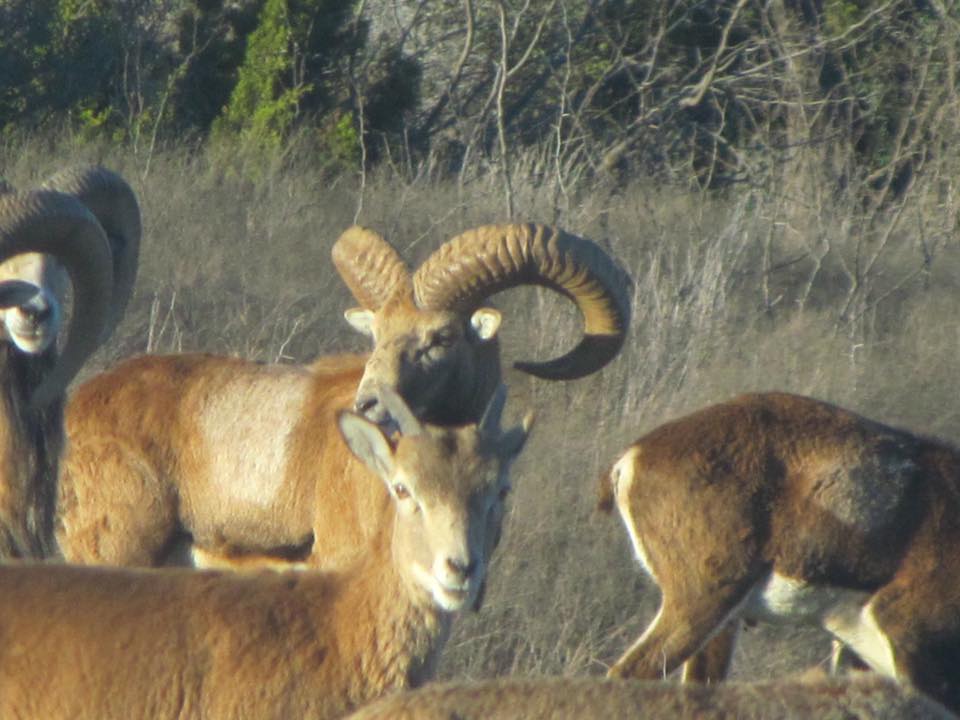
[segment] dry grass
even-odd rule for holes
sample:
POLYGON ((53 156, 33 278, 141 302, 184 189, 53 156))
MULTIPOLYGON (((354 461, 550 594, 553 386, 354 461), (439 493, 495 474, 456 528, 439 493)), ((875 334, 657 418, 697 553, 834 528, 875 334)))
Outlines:
MULTIPOLYGON (((627 348, 614 365, 581 382, 553 385, 516 374, 509 376, 513 411, 532 404, 539 412, 539 425, 517 469, 513 509, 483 612, 459 623, 445 655, 442 676, 472 678, 510 673, 599 674, 637 636, 657 606, 657 591, 640 575, 618 522, 593 512, 596 478, 623 446, 659 423, 700 406, 747 390, 780 389, 815 395, 889 422, 950 438, 960 438, 960 420, 949 387, 960 372, 960 331, 955 302, 960 266, 957 226, 960 203, 947 157, 929 179, 920 178, 899 205, 867 213, 850 189, 831 198, 813 177, 806 186, 792 178, 790 195, 775 183, 711 198, 638 183, 617 189, 572 188, 560 199, 551 183, 516 180, 518 217, 554 222, 605 244, 634 275, 634 322, 627 348), (796 194, 797 185, 820 188, 809 196, 796 194)), ((364 347, 340 316, 353 302, 328 261, 330 245, 353 220, 362 198, 354 183, 329 181, 304 163, 242 175, 226 171, 201 153, 176 152, 143 160, 118 149, 56 146, 38 140, 0 148, 0 175, 27 187, 67 162, 99 160, 127 175, 142 199, 145 222, 144 258, 136 296, 116 337, 92 364, 95 370, 129 354, 203 349, 272 361, 305 361, 321 353, 364 347)), ((495 174, 466 186, 428 184, 382 174, 367 178, 358 220, 385 233, 412 263, 462 228, 502 220, 502 189, 495 174)), ((571 345, 579 328, 567 304, 542 291, 518 290, 497 299, 504 312, 506 358, 544 357, 571 345)), ((759 628, 746 633, 736 658, 737 677, 767 677, 826 659, 826 639, 810 632, 759 628)))

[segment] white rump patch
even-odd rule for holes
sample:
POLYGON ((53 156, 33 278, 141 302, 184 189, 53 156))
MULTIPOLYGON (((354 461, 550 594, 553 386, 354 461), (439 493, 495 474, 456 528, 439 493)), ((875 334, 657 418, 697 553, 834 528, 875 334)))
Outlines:
POLYGON ((611 471, 611 480, 618 510, 630 539, 638 561, 646 573, 656 582, 656 577, 653 571, 646 551, 641 540, 629 506, 629 493, 635 478, 635 470, 639 447, 633 446, 615 464, 611 471))

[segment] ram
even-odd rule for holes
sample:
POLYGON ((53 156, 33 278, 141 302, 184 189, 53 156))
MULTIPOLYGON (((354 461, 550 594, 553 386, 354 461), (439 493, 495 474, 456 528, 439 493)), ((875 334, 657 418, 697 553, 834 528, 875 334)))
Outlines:
POLYGON ((592 677, 574 678, 504 678, 475 682, 456 682, 436 684, 387 696, 350 715, 348 720, 592 720, 596 718, 616 718, 620 720, 850 720, 956 720, 956 716, 932 700, 889 679, 871 674, 853 678, 795 678, 772 681, 723 683, 711 685, 616 680, 592 677))
POLYGON ((257 554, 331 568, 363 550, 390 506, 381 484, 357 480, 358 465, 344 446, 333 422, 336 410, 353 406, 377 423, 391 424, 379 398, 380 388, 396 389, 421 420, 447 425, 475 422, 501 380, 498 312, 481 304, 492 293, 522 284, 549 286, 574 300, 584 316, 585 336, 571 352, 550 362, 520 364, 521 369, 544 378, 576 378, 600 369, 619 352, 630 316, 627 276, 599 246, 585 239, 538 225, 503 225, 470 230, 439 247, 412 275, 391 245, 374 232, 354 226, 343 234, 332 248, 335 265, 362 307, 346 312, 351 324, 371 334, 375 343, 371 355, 331 355, 304 366, 261 364, 234 358, 197 354, 136 357, 82 385, 71 399, 65 416, 70 444, 61 479, 57 538, 68 561, 128 565, 153 565, 182 562, 184 548, 201 547, 208 564, 215 555, 232 564, 257 554))
POLYGON ((960 546, 960 451, 944 443, 893 429, 830 404, 788 393, 748 394, 660 426, 631 445, 601 481, 601 506, 619 510, 639 560, 661 589, 661 608, 650 626, 609 671, 613 677, 660 678, 686 661, 687 679, 716 681, 725 676, 741 619, 820 625, 875 670, 919 689, 956 711, 960 708, 960 555, 952 549, 960 546))
POLYGON ((40 564, 0 567, 0 717, 93 719, 236 718, 324 720, 337 717, 389 691, 417 686, 431 677, 454 613, 473 603, 486 577, 490 556, 500 537, 511 463, 523 447, 533 419, 529 413, 521 425, 504 431, 499 424, 506 390, 497 391, 480 423, 456 428, 424 426, 387 389, 380 396, 403 432, 397 441, 389 440, 378 425, 350 411, 339 412, 336 422, 348 446, 387 493, 390 510, 371 544, 374 551, 337 572, 239 573, 182 569, 131 569, 40 564))
POLYGON ((86 359, 110 333, 122 315, 135 279, 140 232, 139 211, 135 195, 123 179, 104 168, 86 166, 60 172, 49 179, 41 190, 18 192, 5 183, 0 191, 0 235, 4 244, 0 268, 0 281, 9 287, 32 286, 30 297, 8 301, 0 312, 0 557, 45 557, 53 553, 53 520, 56 498, 57 469, 64 440, 63 407, 65 388, 86 359), (64 347, 59 351, 55 342, 61 329, 66 290, 73 285, 74 308, 64 347))

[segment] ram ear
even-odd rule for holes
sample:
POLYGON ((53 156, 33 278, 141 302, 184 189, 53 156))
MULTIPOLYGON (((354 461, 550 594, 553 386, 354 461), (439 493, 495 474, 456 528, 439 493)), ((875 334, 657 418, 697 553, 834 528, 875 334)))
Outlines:
POLYGON ((492 308, 479 308, 472 315, 470 319, 470 325, 474 337, 482 342, 487 342, 495 338, 501 324, 502 316, 500 312, 492 308))
POLYGON ((492 437, 499 435, 501 417, 506 403, 507 395, 507 389, 505 384, 500 383, 489 400, 479 424, 479 431, 485 435, 492 437))
POLYGON ((344 317, 349 324, 356 330, 367 337, 374 338, 373 326, 373 322, 375 315, 373 311, 364 308, 357 307, 348 309, 344 313, 344 317))

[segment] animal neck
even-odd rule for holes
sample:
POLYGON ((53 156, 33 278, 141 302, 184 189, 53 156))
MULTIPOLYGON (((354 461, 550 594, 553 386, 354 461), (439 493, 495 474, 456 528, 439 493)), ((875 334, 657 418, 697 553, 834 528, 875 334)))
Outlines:
POLYGON ((30 406, 30 394, 56 360, 51 351, 35 356, 26 355, 7 345, 0 350, 0 411, 4 420, 0 424, 0 538, 0 557, 40 558, 49 555, 53 550, 52 527, 55 504, 55 478, 63 440, 62 425, 62 400, 56 400, 49 406, 39 410, 30 406))
POLYGON ((355 684, 350 698, 357 705, 389 690, 417 687, 434 676, 438 657, 448 636, 451 623, 451 615, 437 607, 429 593, 398 570, 392 549, 393 522, 388 522, 367 553, 352 570, 340 575, 345 584, 336 604, 340 627, 351 627, 355 633, 351 644, 355 659, 342 658, 340 665, 349 669, 355 684))

